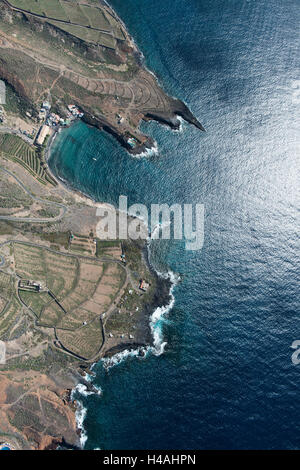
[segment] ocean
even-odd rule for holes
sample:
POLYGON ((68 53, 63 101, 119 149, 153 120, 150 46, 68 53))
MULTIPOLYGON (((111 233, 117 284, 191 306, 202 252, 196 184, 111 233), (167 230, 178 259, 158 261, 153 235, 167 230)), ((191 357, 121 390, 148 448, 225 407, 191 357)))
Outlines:
POLYGON ((110 136, 80 122, 60 134, 53 147, 50 162, 52 170, 71 185, 98 200, 118 204, 119 195, 127 195, 129 203, 201 203, 205 205, 205 239, 202 251, 187 251, 181 241, 156 242, 151 245, 151 260, 158 271, 171 272, 183 279, 173 289, 175 304, 155 320, 155 333, 163 354, 150 354, 145 358, 130 356, 108 369, 100 362, 94 366, 94 382, 102 393, 91 395, 77 392, 85 413, 83 441, 85 449, 299 449, 300 429, 299 386, 300 368, 291 362, 293 340, 300 340, 299 249, 299 124, 297 113, 300 100, 299 59, 299 2, 295 0, 163 0, 112 0, 111 4, 123 19, 145 57, 147 67, 153 71, 167 92, 185 101, 206 129, 206 134, 184 123, 180 132, 175 132, 157 123, 143 123, 142 128, 158 142, 158 154, 147 158, 133 158, 110 136))

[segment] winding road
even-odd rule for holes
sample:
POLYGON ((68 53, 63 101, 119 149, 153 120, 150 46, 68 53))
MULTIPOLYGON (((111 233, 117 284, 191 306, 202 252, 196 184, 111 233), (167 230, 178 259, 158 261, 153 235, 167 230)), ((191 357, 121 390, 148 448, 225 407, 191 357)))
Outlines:
MULTIPOLYGON (((110 24, 111 28, 112 29, 102 29, 89 25, 89 26, 78 23, 57 18, 39 14, 16 6, 13 6, 8 0, 4 0, 7 6, 16 11, 19 12, 44 20, 56 21, 57 23, 61 23, 69 26, 73 26, 80 27, 85 29, 98 31, 109 35, 115 38, 114 31, 113 33, 113 28, 110 24)), ((111 15, 114 19, 120 23, 120 22, 115 16, 111 15)), ((105 11, 110 15, 110 11, 109 13, 106 8, 105 11)), ((102 10, 101 8, 97 7, 95 8, 98 8, 102 10)))
POLYGON ((23 217, 6 216, 0 215, 0 220, 4 220, 16 222, 44 223, 53 223, 61 220, 65 215, 68 209, 64 204, 45 200, 35 196, 28 190, 25 186, 13 173, 6 169, 0 166, 0 171, 4 172, 15 179, 16 181, 29 196, 35 201, 55 207, 59 209, 60 213, 58 216, 50 218, 36 218, 32 217, 32 218, 23 217))

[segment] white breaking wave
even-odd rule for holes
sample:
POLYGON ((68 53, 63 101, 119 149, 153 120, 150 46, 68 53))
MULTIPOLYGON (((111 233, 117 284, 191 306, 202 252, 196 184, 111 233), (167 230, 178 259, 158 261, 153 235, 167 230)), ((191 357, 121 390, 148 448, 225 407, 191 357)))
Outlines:
MULTIPOLYGON (((168 305, 162 307, 158 307, 153 313, 150 318, 150 326, 153 337, 153 346, 143 347, 135 349, 122 351, 109 358, 102 359, 103 367, 107 370, 115 366, 120 364, 129 357, 136 357, 140 359, 143 359, 147 357, 149 353, 159 356, 164 353, 167 343, 163 337, 163 323, 165 322, 164 317, 174 306, 175 302, 173 291, 177 283, 180 278, 176 274, 171 271, 167 273, 163 273, 156 271, 158 276, 165 279, 170 279, 172 285, 170 291, 171 300, 168 305)), ((78 406, 76 412, 76 421, 77 427, 80 432, 80 444, 83 450, 86 443, 88 436, 84 426, 87 410, 79 400, 77 400, 78 406)), ((73 396, 76 391, 85 397, 91 395, 96 394, 92 391, 88 391, 86 385, 82 384, 78 384, 72 392, 72 400, 73 396)), ((96 393, 101 397, 102 393, 102 388, 92 384, 97 391, 96 393)), ((86 373, 85 378, 88 382, 92 382, 92 376, 86 373)), ((92 369, 97 364, 93 364, 91 368, 92 369)))
POLYGON ((156 356, 163 354, 167 343, 163 337, 163 323, 166 323, 165 317, 167 313, 172 310, 175 304, 175 300, 174 291, 175 287, 181 278, 173 272, 169 271, 166 273, 162 273, 156 270, 158 276, 164 279, 169 279, 171 283, 170 295, 171 299, 168 305, 162 307, 158 307, 153 313, 150 319, 150 325, 154 340, 154 346, 152 349, 153 354, 158 355, 156 356))
MULTIPOLYGON (((93 384, 92 383, 93 388, 97 391, 90 391, 88 390, 86 385, 80 383, 76 386, 75 390, 83 396, 100 395, 102 394, 102 390, 101 387, 96 386, 93 384)), ((87 381, 91 382, 91 378, 87 381)))
POLYGON ((94 379, 96 375, 93 371, 92 373, 92 369, 96 363, 94 363, 90 368, 91 374, 88 374, 86 371, 84 377, 85 381, 92 384, 93 389, 94 389, 97 391, 95 392, 92 391, 91 394, 95 394, 99 395, 102 394, 102 390, 100 386, 98 386, 93 383, 93 379, 94 379))
POLYGON ((152 156, 157 155, 159 151, 157 142, 155 141, 153 146, 151 148, 147 148, 145 151, 135 155, 131 155, 135 158, 151 157, 152 156))
MULTIPOLYGON (((162 229, 171 225, 171 221, 167 221, 169 222, 160 223, 156 224, 150 235, 147 239, 148 246, 149 258, 151 253, 150 248, 150 244, 152 239, 156 239, 155 237, 157 233, 161 229, 162 229)), ((156 271, 158 275, 160 275, 157 271, 156 271)), ((163 277, 164 276, 159 276, 161 277, 163 277)), ((158 237, 157 239, 159 239, 158 237)))
POLYGON ((154 355, 158 356, 164 353, 165 348, 167 344, 163 337, 163 324, 165 321, 165 315, 173 308, 175 303, 175 299, 173 291, 177 283, 176 275, 170 271, 165 275, 158 273, 161 277, 168 278, 172 281, 172 286, 170 292, 171 299, 168 305, 162 307, 158 307, 153 313, 150 319, 150 325, 153 337, 153 346, 151 349, 154 355))
POLYGON ((77 392, 81 394, 82 396, 86 396, 85 397, 93 394, 93 392, 87 390, 87 389, 86 385, 79 383, 76 387, 77 392))
POLYGON ((103 391, 101 387, 94 384, 93 383, 93 388, 97 391, 95 392, 94 393, 100 396, 102 395, 103 391))
POLYGON ((180 125, 179 129, 173 129, 173 132, 178 133, 183 133, 184 129, 184 125, 185 123, 184 119, 180 116, 177 115, 177 118, 180 123, 180 125))
POLYGON ((77 400, 78 405, 75 416, 76 416, 76 420, 77 428, 80 432, 80 444, 82 449, 83 449, 88 438, 87 434, 84 427, 84 422, 86 417, 87 411, 87 410, 80 401, 77 400))
MULTIPOLYGON (((77 428, 80 432, 80 444, 83 449, 88 438, 87 432, 84 427, 84 423, 86 416, 87 412, 87 408, 83 406, 82 402, 76 399, 77 407, 75 415, 77 428)), ((87 397, 88 396, 96 394, 100 396, 102 395, 102 391, 101 387, 95 386, 93 383, 93 387, 97 392, 87 390, 87 386, 83 384, 79 383, 72 391, 71 396, 72 400, 75 399, 75 393, 77 392, 83 396, 87 397)), ((91 382, 91 376, 86 373, 85 379, 89 382, 91 382)))
POLYGON ((129 357, 135 357, 144 358, 150 350, 152 348, 148 347, 142 347, 135 349, 125 350, 119 353, 118 353, 111 357, 102 359, 102 361, 104 368, 108 370, 110 368, 120 364, 126 359, 129 357))
POLYGON ((170 291, 171 300, 166 306, 158 307, 153 313, 150 318, 150 326, 153 337, 153 346, 141 347, 136 349, 126 350, 116 354, 110 358, 106 358, 102 359, 103 366, 108 370, 110 368, 120 364, 129 357, 135 357, 143 359, 150 353, 158 356, 164 353, 167 343, 163 337, 163 325, 165 322, 165 315, 174 307, 175 299, 173 291, 179 279, 177 275, 171 271, 167 273, 163 273, 156 271, 159 277, 170 280, 172 284, 170 291))
MULTIPOLYGON (((136 357, 140 359, 144 359, 151 353, 156 356, 160 356, 164 353, 167 343, 163 337, 163 325, 165 322, 165 315, 174 307, 175 299, 173 292, 173 290, 180 279, 181 278, 171 271, 164 273, 158 271, 152 266, 155 270, 158 276, 164 279, 169 279, 171 283, 170 295, 171 299, 169 303, 165 306, 159 307, 154 311, 150 318, 150 326, 153 337, 153 346, 144 347, 140 347, 136 349, 126 350, 116 354, 110 358, 105 358, 101 360, 103 367, 107 370, 115 366, 120 364, 129 357, 136 357)), ((78 404, 78 408, 76 412, 76 419, 77 427, 80 432, 80 444, 83 449, 88 438, 88 437, 84 427, 84 423, 86 416, 87 410, 80 401, 77 400, 78 404)), ((74 392, 77 391, 84 396, 88 396, 96 393, 88 390, 84 384, 78 384, 72 392, 72 399, 74 392)), ((148 249, 149 263, 151 251, 150 249, 151 241, 151 237, 147 239, 148 245, 148 249)), ((102 392, 101 387, 96 386, 92 383, 93 387, 97 390, 97 394, 101 396, 102 392)), ((88 382, 92 382, 93 377, 86 373, 85 378, 88 382)), ((160 223, 154 229, 152 233, 162 227, 160 223)), ((95 362, 91 367, 91 371, 96 364, 95 362)))
MULTIPOLYGON (((166 274, 159 271, 152 266, 159 277, 165 279, 169 279, 171 283, 170 296, 171 298, 169 304, 156 308, 150 318, 150 326, 153 337, 153 346, 144 347, 130 350, 128 349, 116 354, 110 358, 102 359, 103 366, 107 369, 120 364, 129 357, 136 357, 140 359, 147 357, 149 353, 151 353, 158 356, 164 353, 167 343, 163 337, 163 324, 166 322, 165 317, 168 312, 175 306, 175 297, 173 293, 174 289, 180 278, 180 277, 170 270, 166 274)), ((158 230, 167 225, 161 223, 156 225, 147 240, 148 255, 150 264, 151 248, 151 238, 156 232, 158 230)))

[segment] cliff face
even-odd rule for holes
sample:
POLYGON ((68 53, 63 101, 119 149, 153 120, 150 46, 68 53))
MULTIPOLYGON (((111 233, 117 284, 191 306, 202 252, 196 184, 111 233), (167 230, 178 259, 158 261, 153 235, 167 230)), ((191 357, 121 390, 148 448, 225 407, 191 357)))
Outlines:
POLYGON ((9 70, 9 66, 8 65, 5 61, 0 58, 0 77, 12 86, 16 93, 21 97, 27 100, 29 100, 29 98, 26 93, 26 90, 24 86, 19 78, 19 76, 9 70))
MULTIPOLYGON (((102 36, 103 44, 90 43, 90 27, 85 33, 87 39, 82 39, 83 25, 79 32, 72 25, 37 17, 28 12, 14 11, 6 0, 0 0, 0 77, 10 84, 18 95, 28 103, 28 110, 38 111, 43 100, 50 100, 54 111, 58 111, 64 117, 67 112, 67 105, 74 103, 85 113, 84 119, 89 124, 109 132, 131 153, 137 154, 153 146, 153 140, 140 132, 139 127, 142 120, 154 119, 175 129, 179 127, 178 115, 200 129, 205 129, 184 103, 167 95, 158 83, 154 75, 143 67, 141 55, 121 22, 107 5, 103 3, 104 17, 110 17, 114 33, 110 38, 102 36)), ((81 379, 76 371, 79 364, 74 364, 71 372, 68 365, 63 368, 51 363, 52 357, 39 369, 40 363, 33 360, 27 352, 19 356, 26 361, 19 366, 12 361, 13 376, 8 368, 0 366, 0 416, 1 430, 12 440, 13 446, 21 448, 44 449, 53 448, 63 441, 72 446, 78 445, 75 417, 75 406, 69 392, 81 379)), ((135 323, 136 339, 131 334, 124 337, 112 315, 111 323, 105 323, 106 336, 102 355, 110 355, 129 347, 146 346, 152 341, 149 325, 149 317, 156 307, 166 305, 169 300, 170 282, 159 279, 145 264, 141 277, 151 279, 153 291, 142 303, 138 283, 135 287, 136 302, 141 302, 133 317, 131 306, 126 304, 128 293, 124 293, 114 313, 119 322, 122 311, 127 323, 121 326, 128 330, 128 317, 135 323)), ((68 229, 76 233, 83 227, 68 226, 65 218, 60 232, 68 229)), ((72 222, 84 219, 81 212, 79 217, 72 217, 72 222)), ((59 232, 60 227, 57 221, 53 229, 59 232)), ((28 236, 22 231, 22 240, 28 236)), ((28 241, 32 242, 32 233, 28 241)), ((88 218, 89 231, 91 226, 88 218)))
POLYGON ((75 420, 76 404, 72 400, 70 390, 79 383, 83 383, 89 391, 94 391, 90 382, 86 382, 78 371, 99 359, 127 349, 144 348, 154 343, 149 321, 154 309, 170 304, 170 282, 158 277, 147 263, 144 241, 124 241, 122 245, 100 243, 98 257, 95 257, 93 238, 98 220, 95 205, 61 186, 53 187, 40 184, 16 162, 8 162, 1 158, 0 191, 3 197, 20 192, 20 182, 40 196, 40 201, 53 199, 67 205, 67 211, 60 220, 40 226, 39 222, 26 224, 10 220, 11 233, 0 236, 2 266, 0 284, 0 429, 6 440, 15 448, 49 449, 58 445, 79 446, 75 420), (39 293, 20 290, 17 280, 25 276, 29 279, 43 279, 43 291, 39 293), (68 244, 70 233, 75 233, 82 251, 76 254, 68 244), (141 278, 148 284, 146 291, 140 291, 141 278), (59 300, 52 311, 54 297, 59 300), (4 287, 3 277, 15 282, 6 282, 4 287), (47 297, 46 289, 51 289, 51 296, 47 297), (57 310, 62 303, 65 307, 63 311, 57 310), (121 255, 125 256, 126 264, 120 260, 121 255), (3 166, 10 168, 3 171, 3 166), (9 177, 10 182, 4 181, 9 177))
POLYGON ((40 106, 41 100, 50 96, 53 104, 58 106, 62 113, 71 102, 77 104, 86 114, 86 120, 90 123, 110 132, 132 153, 137 153, 152 145, 152 141, 138 130, 141 120, 154 119, 176 129, 180 125, 178 115, 199 129, 204 130, 202 125, 183 102, 168 96, 160 86, 153 75, 141 65, 141 55, 122 24, 111 10, 105 7, 105 14, 110 13, 115 23, 124 36, 123 40, 113 39, 114 48, 89 43, 81 37, 74 36, 64 24, 14 11, 4 6, 0 18, 0 76, 9 82, 21 96, 26 97, 37 110, 40 106), (4 11, 9 10, 9 14, 4 11))

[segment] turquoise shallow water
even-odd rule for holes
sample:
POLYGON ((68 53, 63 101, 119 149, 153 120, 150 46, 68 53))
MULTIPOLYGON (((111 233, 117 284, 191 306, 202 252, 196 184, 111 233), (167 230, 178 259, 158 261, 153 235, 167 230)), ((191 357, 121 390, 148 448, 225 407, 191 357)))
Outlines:
POLYGON ((222 448, 299 448, 299 411, 298 398, 300 368, 291 363, 291 343, 299 337, 299 242, 297 225, 299 221, 297 122, 299 49, 298 30, 299 13, 297 1, 192 0, 188 2, 165 0, 113 0, 113 4, 126 23, 147 58, 147 64, 156 74, 167 91, 186 101, 207 130, 205 134, 185 124, 182 133, 175 133, 155 123, 143 124, 143 129, 158 141, 159 155, 148 159, 133 159, 110 136, 79 123, 61 134, 55 142, 50 163, 54 171, 72 185, 99 200, 117 203, 120 194, 129 196, 129 203, 205 203, 205 243, 201 252, 187 252, 181 242, 159 243, 152 247, 152 260, 160 270, 170 269, 183 275, 184 281, 175 288, 176 305, 160 323, 167 344, 164 355, 144 359, 130 358, 106 372, 100 363, 95 366, 97 384, 102 388, 102 396, 80 396, 87 412, 84 424, 87 435, 86 448, 119 449, 222 448))

